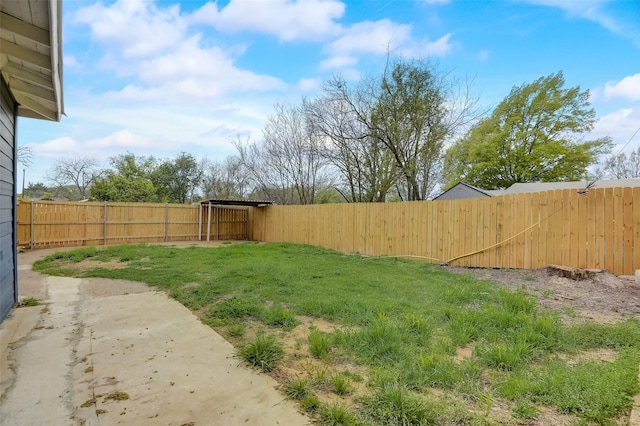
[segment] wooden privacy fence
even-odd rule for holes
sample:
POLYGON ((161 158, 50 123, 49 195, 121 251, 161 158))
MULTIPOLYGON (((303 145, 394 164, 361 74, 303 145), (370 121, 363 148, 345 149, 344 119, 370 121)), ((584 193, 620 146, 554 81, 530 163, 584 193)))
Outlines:
POLYGON ((249 239, 248 210, 231 207, 216 207, 216 213, 211 220, 207 220, 206 211, 204 223, 200 221, 200 205, 133 203, 116 203, 20 201, 18 205, 18 246, 37 248, 148 242, 196 241, 208 235, 212 239, 220 240, 229 239, 249 239))
POLYGON ((301 243, 320 246, 346 252, 355 252, 368 255, 412 256, 426 259, 431 262, 476 267, 533 269, 553 264, 579 268, 607 269, 617 275, 634 273, 634 269, 640 269, 640 188, 605 188, 580 193, 575 190, 563 190, 475 199, 366 204, 362 203, 300 206, 270 206, 253 212, 253 237, 257 240, 301 243))
POLYGON ((224 206, 130 203, 76 203, 35 201, 18 203, 18 245, 34 248, 144 242, 246 239, 310 244, 347 252, 356 252, 367 255, 411 256, 425 259, 431 262, 476 267, 533 269, 553 264, 579 268, 607 269, 617 275, 634 273, 640 266, 640 188, 605 188, 579 193, 575 189, 464 200, 367 204, 363 203, 298 206, 278 206, 241 208, 224 206))

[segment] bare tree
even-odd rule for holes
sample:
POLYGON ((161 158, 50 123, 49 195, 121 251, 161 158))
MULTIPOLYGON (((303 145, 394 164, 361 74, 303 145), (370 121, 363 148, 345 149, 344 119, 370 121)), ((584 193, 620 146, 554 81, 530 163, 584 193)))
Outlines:
POLYGON ((365 116, 360 116, 358 112, 367 110, 367 105, 353 105, 360 99, 353 99, 353 95, 344 80, 338 76, 324 83, 323 96, 316 100, 305 100, 303 104, 308 118, 313 121, 315 128, 325 136, 323 154, 332 165, 339 176, 341 184, 335 187, 347 202, 366 202, 385 201, 388 193, 397 179, 397 168, 391 153, 378 141, 370 136, 365 116))
POLYGON ((248 187, 249 181, 239 156, 231 156, 222 161, 218 161, 212 162, 206 161, 204 167, 202 189, 204 198, 235 199, 242 199, 248 197, 248 187))
POLYGON ((628 157, 623 153, 609 157, 605 163, 605 172, 610 178, 617 179, 625 179, 640 178, 640 146, 635 150, 631 151, 628 157))
POLYGON ((17 150, 17 159, 18 163, 25 167, 31 167, 33 160, 33 149, 29 146, 20 146, 17 150))
POLYGON ((88 190, 96 178, 100 176, 101 172, 98 168, 98 160, 87 157, 76 157, 74 158, 67 158, 58 160, 55 164, 53 168, 47 171, 46 176, 47 180, 61 189, 65 187, 71 187, 77 191, 67 193, 67 198, 72 199, 87 199, 88 195, 88 190))
POLYGON ((313 204, 315 200, 316 190, 323 185, 325 160, 322 156, 322 139, 314 127, 312 121, 308 120, 301 107, 276 104, 275 113, 269 117, 263 131, 263 141, 250 143, 238 140, 234 143, 239 152, 241 161, 255 184, 257 192, 280 204, 313 204))

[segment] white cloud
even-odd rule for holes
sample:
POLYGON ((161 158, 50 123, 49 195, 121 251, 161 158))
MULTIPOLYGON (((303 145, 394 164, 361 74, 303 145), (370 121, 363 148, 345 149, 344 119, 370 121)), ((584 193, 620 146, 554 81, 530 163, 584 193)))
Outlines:
POLYGON ((343 35, 329 44, 327 50, 335 56, 347 56, 353 53, 364 53, 385 54, 388 50, 392 50, 410 40, 411 25, 397 24, 388 19, 384 19, 374 22, 370 21, 366 21, 354 24, 345 30, 343 35))
POLYGON ((452 47, 450 43, 451 34, 446 34, 436 41, 422 40, 417 42, 412 39, 411 33, 412 27, 407 24, 399 24, 387 19, 376 21, 365 21, 354 24, 343 30, 343 34, 325 47, 325 51, 330 57, 320 62, 321 69, 337 69, 357 64, 360 56, 370 54, 377 55, 396 54, 407 57, 422 58, 433 56, 443 56, 450 52, 452 47))
POLYGON ((634 101, 640 100, 640 73, 634 75, 628 76, 617 82, 606 82, 603 92, 605 98, 625 98, 634 101))
POLYGON ((211 101, 231 92, 281 90, 286 88, 285 84, 277 78, 252 72, 237 67, 234 62, 245 50, 246 46, 234 46, 228 49, 204 44, 201 34, 189 34, 189 16, 180 13, 179 7, 159 8, 150 0, 121 0, 109 6, 98 4, 81 9, 75 15, 76 22, 90 24, 92 38, 102 45, 105 53, 100 62, 102 67, 114 71, 118 76, 129 78, 129 82, 124 88, 110 91, 107 95, 112 99, 122 99, 138 102, 162 101, 181 102, 211 101))
MULTIPOLYGON (((610 136, 615 144, 619 146, 626 144, 638 128, 640 121, 640 106, 633 106, 635 107, 623 108, 602 116, 595 125, 591 135, 593 137, 599 137, 610 136)), ((635 142, 631 142, 629 146, 634 148, 640 145, 636 136, 635 142)))
POLYGON ((110 150, 113 148, 122 148, 129 150, 140 148, 150 148, 152 145, 150 141, 143 137, 133 133, 127 129, 123 129, 115 132, 105 137, 86 141, 83 146, 90 149, 102 149, 106 148, 110 150))
POLYGON ((27 144, 27 146, 32 147, 35 157, 50 158, 60 158, 72 155, 76 153, 80 152, 80 144, 74 139, 70 137, 63 137, 59 138, 56 138, 43 143, 35 144, 27 144))
POLYGON ((344 3, 334 0, 284 0, 254 1, 232 0, 225 6, 220 8, 216 2, 208 3, 192 15, 192 22, 210 24, 220 31, 230 33, 249 31, 273 35, 282 41, 307 40, 324 40, 338 32, 340 28, 335 21, 343 16, 346 7, 344 3))
POLYGON ((451 51, 452 47, 450 43, 451 34, 449 33, 443 36, 439 39, 433 42, 426 41, 422 49, 419 49, 419 51, 423 51, 427 56, 443 56, 447 54, 451 51))
POLYGON ((356 65, 358 61, 358 58, 354 56, 343 56, 337 55, 321 61, 320 66, 321 69, 339 69, 356 65))
POLYGON ((84 140, 68 136, 53 139, 42 143, 34 144, 29 144, 34 151, 35 157, 52 159, 73 157, 80 154, 92 158, 103 160, 113 155, 114 152, 133 151, 140 149, 147 150, 153 145, 151 141, 144 137, 136 134, 127 129, 122 129, 103 137, 84 140))
POLYGON ((93 39, 114 49, 119 50, 124 58, 146 57, 178 44, 184 36, 186 29, 186 22, 180 14, 179 6, 175 5, 167 9, 158 9, 152 0, 119 0, 108 7, 100 3, 81 9, 75 15, 75 22, 91 25, 93 39))

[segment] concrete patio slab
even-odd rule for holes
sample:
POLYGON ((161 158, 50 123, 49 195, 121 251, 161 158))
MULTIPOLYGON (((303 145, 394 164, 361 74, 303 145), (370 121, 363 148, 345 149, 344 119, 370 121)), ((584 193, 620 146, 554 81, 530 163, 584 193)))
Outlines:
MULTIPOLYGON (((154 425, 307 425, 311 420, 298 412, 294 403, 286 400, 276 389, 277 382, 246 367, 234 356, 233 346, 204 324, 186 308, 165 294, 139 284, 106 280, 47 277, 32 272, 21 275, 20 287, 47 296, 42 306, 18 309, 0 325, 0 425, 102 425, 121 424, 154 425), (38 282, 22 286, 23 275, 38 282)), ((23 263, 20 272, 28 270, 23 263)))

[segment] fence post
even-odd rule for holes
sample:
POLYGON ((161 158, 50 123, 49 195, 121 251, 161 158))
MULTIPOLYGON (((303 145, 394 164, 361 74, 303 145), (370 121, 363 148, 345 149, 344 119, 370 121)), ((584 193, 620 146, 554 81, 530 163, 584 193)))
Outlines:
POLYGON ((249 212, 250 208, 248 207, 245 211, 245 240, 249 240, 249 212))
POLYGON ((201 202, 199 205, 199 212, 198 231, 198 241, 201 241, 202 237, 202 222, 203 210, 203 206, 201 202))
POLYGON ((107 246, 107 201, 105 201, 104 204, 104 212, 103 233, 103 245, 107 246))
POLYGON ((168 205, 166 202, 165 207, 165 242, 169 241, 168 240, 168 205))
POLYGON ((215 207, 216 211, 216 240, 218 241, 220 240, 219 235, 219 224, 220 216, 219 207, 215 207))
POLYGON ((30 233, 29 244, 29 248, 32 249, 34 248, 34 200, 31 200, 30 219, 30 233))

